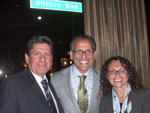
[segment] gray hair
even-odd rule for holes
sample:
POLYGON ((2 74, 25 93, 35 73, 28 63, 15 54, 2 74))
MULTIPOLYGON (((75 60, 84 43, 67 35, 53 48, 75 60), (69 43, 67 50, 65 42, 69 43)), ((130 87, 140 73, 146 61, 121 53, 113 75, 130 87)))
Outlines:
POLYGON ((81 35, 74 37, 70 45, 70 50, 74 50, 74 45, 75 41, 79 39, 88 40, 91 42, 92 46, 92 50, 95 51, 96 51, 96 44, 94 38, 90 36, 84 35, 81 35))

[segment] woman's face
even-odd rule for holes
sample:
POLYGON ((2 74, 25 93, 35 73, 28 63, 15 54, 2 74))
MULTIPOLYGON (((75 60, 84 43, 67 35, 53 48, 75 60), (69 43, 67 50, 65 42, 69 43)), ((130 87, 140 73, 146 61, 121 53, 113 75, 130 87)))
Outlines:
POLYGON ((111 85, 115 88, 125 88, 127 84, 128 80, 128 73, 127 72, 121 64, 119 60, 113 60, 108 66, 108 70, 107 77, 111 85))

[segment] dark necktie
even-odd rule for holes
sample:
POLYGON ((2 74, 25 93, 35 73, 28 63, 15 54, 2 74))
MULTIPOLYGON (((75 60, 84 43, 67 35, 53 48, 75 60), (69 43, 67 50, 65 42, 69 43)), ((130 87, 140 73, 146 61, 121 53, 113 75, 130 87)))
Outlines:
POLYGON ((47 100, 48 104, 50 107, 50 109, 51 113, 57 113, 57 111, 52 97, 49 90, 47 81, 46 80, 42 80, 41 82, 43 86, 44 90, 47 100))
POLYGON ((78 89, 78 103, 81 113, 86 113, 88 106, 88 96, 87 89, 84 83, 84 82, 86 78, 86 77, 84 74, 83 76, 79 76, 80 80, 80 83, 78 89))

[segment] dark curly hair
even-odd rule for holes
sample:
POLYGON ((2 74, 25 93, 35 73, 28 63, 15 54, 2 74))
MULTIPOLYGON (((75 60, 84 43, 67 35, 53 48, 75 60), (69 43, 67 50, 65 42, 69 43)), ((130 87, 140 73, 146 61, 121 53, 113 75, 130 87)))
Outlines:
POLYGON ((107 96, 111 93, 112 89, 112 85, 110 84, 108 79, 107 78, 108 71, 108 67, 111 62, 115 60, 119 60, 121 64, 127 72, 129 77, 128 79, 128 83, 131 85, 131 89, 135 91, 138 91, 144 89, 144 85, 143 85, 141 76, 139 76, 139 75, 132 64, 131 64, 129 60, 120 56, 115 56, 117 57, 112 57, 105 61, 104 65, 102 65, 100 77, 101 78, 100 81, 101 84, 100 87, 103 92, 104 97, 105 96, 107 96))

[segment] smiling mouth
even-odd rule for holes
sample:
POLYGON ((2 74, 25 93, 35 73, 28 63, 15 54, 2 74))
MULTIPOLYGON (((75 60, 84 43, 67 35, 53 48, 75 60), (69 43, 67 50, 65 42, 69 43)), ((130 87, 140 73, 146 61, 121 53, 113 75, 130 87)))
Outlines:
POLYGON ((121 82, 123 80, 121 79, 116 79, 113 81, 117 82, 121 82))
POLYGON ((88 61, 80 61, 80 63, 84 64, 88 63, 88 61))

